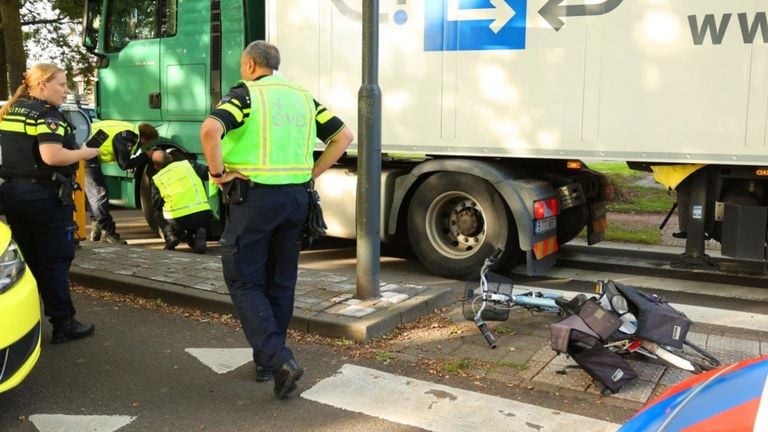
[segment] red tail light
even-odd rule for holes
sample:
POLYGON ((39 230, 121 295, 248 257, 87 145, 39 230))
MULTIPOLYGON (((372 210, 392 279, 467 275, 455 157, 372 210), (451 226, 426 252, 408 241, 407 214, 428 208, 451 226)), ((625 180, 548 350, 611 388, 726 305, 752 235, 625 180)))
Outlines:
POLYGON ((559 204, 557 198, 551 198, 546 200, 534 201, 534 215, 535 219, 542 219, 553 216, 557 216, 559 211, 559 204))

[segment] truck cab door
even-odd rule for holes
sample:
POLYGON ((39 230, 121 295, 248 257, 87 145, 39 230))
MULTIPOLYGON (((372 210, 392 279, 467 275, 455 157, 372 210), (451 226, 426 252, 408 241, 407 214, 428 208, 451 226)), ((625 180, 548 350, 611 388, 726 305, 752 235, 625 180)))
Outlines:
MULTIPOLYGON (((193 1, 165 0, 166 8, 160 43, 160 84, 163 102, 161 111, 165 122, 201 121, 210 111, 210 60, 212 49, 207 48, 208 44, 200 42, 209 40, 212 32, 211 1, 193 1)), ((220 14, 215 17, 217 30, 221 28, 220 14)))
POLYGON ((102 119, 118 119, 128 121, 143 121, 158 123, 162 120, 160 107, 162 103, 160 91, 160 41, 159 37, 160 27, 158 11, 163 2, 144 0, 123 0, 119 1, 108 1, 105 17, 104 61, 110 67, 99 69, 99 102, 101 109, 99 114, 102 119))

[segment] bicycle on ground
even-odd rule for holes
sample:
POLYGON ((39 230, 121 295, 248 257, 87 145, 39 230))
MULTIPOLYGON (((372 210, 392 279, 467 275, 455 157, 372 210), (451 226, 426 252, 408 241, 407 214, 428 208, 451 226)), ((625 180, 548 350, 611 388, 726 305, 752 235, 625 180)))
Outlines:
MULTIPOLYGON (((578 313, 580 309, 589 299, 582 293, 568 300, 558 293, 533 290, 520 290, 517 294, 513 283, 489 285, 487 276, 490 269, 504 250, 499 249, 491 256, 486 258, 480 272, 480 286, 468 288, 465 297, 463 311, 466 319, 473 320, 491 348, 496 348, 497 342, 485 321, 507 321, 511 309, 521 307, 533 312, 549 313, 564 316, 570 316, 578 313)), ((605 309, 611 313, 620 317, 622 321, 620 328, 603 341, 603 346, 620 355, 636 353, 655 360, 659 360, 670 366, 693 373, 703 372, 721 366, 721 362, 713 355, 687 339, 683 341, 681 349, 643 339, 636 336, 638 325, 635 316, 629 312, 629 302, 622 295, 616 295, 611 299, 612 306, 618 306, 618 310, 605 309)), ((598 295, 603 294, 606 285, 604 281, 597 281, 596 288, 598 295)))

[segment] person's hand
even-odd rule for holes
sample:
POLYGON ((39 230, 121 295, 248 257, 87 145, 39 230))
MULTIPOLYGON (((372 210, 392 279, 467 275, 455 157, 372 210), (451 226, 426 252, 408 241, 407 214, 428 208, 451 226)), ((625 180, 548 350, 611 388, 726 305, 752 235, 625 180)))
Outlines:
POLYGON ((80 159, 82 160, 86 160, 91 159, 98 156, 99 154, 99 148, 91 148, 84 145, 79 149, 80 155, 80 159))
POLYGON ((222 189, 224 184, 228 183, 232 181, 237 178, 245 180, 249 180, 249 178, 241 173, 237 171, 226 171, 223 176, 216 178, 208 176, 214 183, 218 185, 219 189, 222 189))

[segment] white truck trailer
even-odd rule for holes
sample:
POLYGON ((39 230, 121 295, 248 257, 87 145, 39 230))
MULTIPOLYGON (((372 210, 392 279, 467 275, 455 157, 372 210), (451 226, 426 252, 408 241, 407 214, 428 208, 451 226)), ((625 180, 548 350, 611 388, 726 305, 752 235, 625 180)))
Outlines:
MULTIPOLYGON (((383 1, 380 23, 380 83, 383 95, 382 152, 391 155, 427 155, 427 160, 398 171, 396 162, 385 162, 383 234, 395 234, 403 221, 418 255, 434 272, 457 275, 478 264, 493 246, 527 252, 529 263, 540 258, 534 251, 543 224, 535 217, 534 202, 557 195, 561 211, 557 218, 558 244, 570 240, 586 224, 601 232, 605 183, 592 177, 583 178, 565 168, 568 160, 595 159, 633 162, 632 167, 655 167, 668 186, 679 189, 683 228, 687 228, 688 243, 679 265, 705 265, 704 238, 719 239, 724 255, 765 261, 768 190, 768 41, 767 0, 607 0, 586 2, 554 0, 459 1, 383 1)), ((283 72, 306 86, 355 128, 361 58, 361 1, 280 0, 268 6, 269 38, 283 50, 283 72)), ((329 217, 335 235, 352 236, 354 182, 340 188, 348 173, 339 171, 323 179, 323 196, 332 213, 329 217)))

